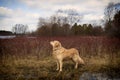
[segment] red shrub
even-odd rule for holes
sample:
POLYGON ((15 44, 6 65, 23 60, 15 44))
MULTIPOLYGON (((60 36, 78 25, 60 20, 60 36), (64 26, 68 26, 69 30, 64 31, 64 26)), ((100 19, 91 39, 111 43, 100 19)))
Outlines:
POLYGON ((85 37, 75 36, 77 37, 73 36, 70 36, 72 37, 37 37, 33 38, 23 37, 18 37, 11 39, 0 39, 0 48, 1 52, 0 54, 3 55, 7 55, 7 54, 11 55, 22 56, 29 55, 33 55, 38 56, 38 58, 41 56, 49 56, 52 50, 52 48, 49 43, 52 40, 59 40, 65 48, 71 48, 73 47, 78 49, 81 55, 88 57, 91 56, 96 55, 111 54, 116 53, 117 55, 117 51, 118 51, 120 47, 119 43, 120 45, 120 40, 115 38, 111 39, 112 38, 100 37, 93 37, 89 36, 85 37))

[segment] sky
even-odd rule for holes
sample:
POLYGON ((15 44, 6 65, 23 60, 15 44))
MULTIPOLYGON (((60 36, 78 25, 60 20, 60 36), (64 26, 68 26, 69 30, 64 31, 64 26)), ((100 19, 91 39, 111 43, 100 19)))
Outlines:
POLYGON ((89 23, 93 24, 97 22, 99 23, 100 20, 104 19, 104 10, 108 3, 112 2, 116 3, 120 2, 120 0, 0 0, 0 30, 6 30, 11 31, 13 26, 16 24, 21 24, 28 25, 29 27, 29 31, 33 31, 37 29, 38 22, 40 17, 46 18, 51 16, 59 9, 65 10, 68 9, 74 9, 81 14, 82 14, 83 17, 80 24, 89 23))

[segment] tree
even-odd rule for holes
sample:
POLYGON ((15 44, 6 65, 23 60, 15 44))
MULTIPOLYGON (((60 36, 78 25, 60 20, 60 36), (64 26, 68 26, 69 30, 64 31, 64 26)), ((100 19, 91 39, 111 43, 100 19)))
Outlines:
POLYGON ((106 13, 105 16, 107 18, 105 24, 105 32, 108 36, 112 37, 116 37, 119 38, 120 32, 120 28, 119 30, 120 25, 119 27, 120 23, 120 18, 119 20, 120 16, 119 17, 120 13, 120 9, 119 11, 120 3, 112 4, 112 3, 108 5, 105 12, 106 13))
POLYGON ((112 28, 113 26, 113 36, 119 38, 120 38, 120 11, 116 13, 114 17, 113 24, 112 28))
POLYGON ((84 35, 84 29, 82 25, 79 25, 79 30, 80 28, 79 33, 79 35, 84 35))
POLYGON ((94 26, 93 29, 93 35, 96 36, 101 36, 103 33, 103 28, 100 26, 94 26))
MULTIPOLYGON (((43 18, 39 18, 38 26, 38 30, 37 28, 36 32, 39 36, 40 35, 45 35, 46 34, 47 36, 48 32, 45 32, 48 31, 49 31, 49 34, 53 36, 64 35, 65 35, 65 36, 70 34, 70 30, 71 26, 75 23, 80 22, 80 21, 82 17, 80 14, 79 16, 79 14, 76 10, 72 9, 67 9, 69 10, 60 10, 56 11, 56 13, 49 18, 45 19, 43 18), (46 30, 44 31, 42 30, 46 30)), ((79 31, 76 31, 78 32, 74 33, 78 35, 79 33, 79 31)), ((77 27, 79 27, 78 25, 77 27)))
POLYGON ((113 4, 115 3, 111 2, 106 6, 106 7, 104 11, 105 19, 106 22, 111 22, 113 20, 114 16, 119 10, 120 3, 113 4))
POLYGON ((59 24, 57 25, 62 26, 62 16, 54 15, 53 14, 50 18, 50 22, 53 26, 53 24, 59 24))
POLYGON ((112 26, 112 21, 110 22, 106 22, 105 25, 105 29, 104 27, 105 31, 105 33, 108 37, 109 36, 113 34, 112 31, 113 33, 112 29, 113 31, 112 26))
POLYGON ((70 25, 69 24, 65 24, 60 28, 62 28, 61 35, 67 36, 70 35, 70 25))
POLYGON ((88 35, 92 35, 93 33, 93 26, 90 24, 89 24, 86 29, 86 34, 88 35))
POLYGON ((51 35, 51 31, 49 27, 46 25, 42 25, 44 26, 39 27, 36 32, 38 34, 36 35, 45 36, 50 36, 51 35))
POLYGON ((19 24, 15 24, 17 25, 13 26, 12 31, 13 33, 18 34, 26 34, 28 30, 28 26, 27 25, 19 24))
POLYGON ((113 18, 114 16, 117 11, 116 4, 115 5, 112 1, 111 3, 109 3, 106 7, 104 11, 105 19, 105 31, 106 35, 110 35, 109 36, 113 34, 113 33, 110 32, 114 32, 112 31, 113 29, 112 25, 114 24, 112 24, 113 18))
POLYGON ((83 24, 82 28, 83 30, 83 35, 86 35, 87 34, 86 30, 87 28, 87 24, 83 24))
POLYGON ((57 36, 59 33, 59 27, 57 23, 54 23, 51 28, 52 36, 57 36))
POLYGON ((79 12, 78 12, 74 9, 69 9, 63 10, 59 9, 57 12, 57 15, 63 16, 62 19, 62 21, 63 19, 65 23, 66 21, 66 23, 71 25, 71 26, 75 23, 81 22, 79 21, 81 20, 83 16, 80 15, 79 12))
POLYGON ((73 35, 79 35, 80 32, 80 28, 77 24, 76 22, 72 27, 71 30, 73 35))
POLYGON ((111 22, 112 18, 114 13, 113 14, 114 8, 114 3, 112 2, 110 2, 105 9, 104 13, 105 15, 105 21, 107 22, 111 22))
POLYGON ((47 25, 48 24, 47 21, 49 21, 44 18, 41 17, 39 18, 38 27, 44 26, 42 25, 47 25))

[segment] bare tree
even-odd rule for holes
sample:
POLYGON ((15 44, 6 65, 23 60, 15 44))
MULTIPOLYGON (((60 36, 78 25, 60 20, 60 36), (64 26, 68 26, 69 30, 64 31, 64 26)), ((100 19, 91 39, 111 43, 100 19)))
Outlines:
POLYGON ((46 22, 45 18, 40 17, 39 19, 38 26, 38 27, 46 24, 46 22))
POLYGON ((13 26, 12 31, 13 33, 18 34, 26 34, 27 30, 28 30, 28 26, 27 25, 19 24, 15 24, 17 25, 13 26))
POLYGON ((105 22, 106 20, 105 25, 105 31, 106 35, 113 37, 118 37, 120 35, 119 31, 120 33, 119 29, 120 31, 119 25, 120 21, 119 23, 120 18, 119 20, 120 15, 120 11, 119 6, 120 8, 120 3, 112 4, 114 3, 109 3, 107 7, 105 9, 105 22))
POLYGON ((63 14, 60 16, 65 16, 62 18, 63 22, 65 22, 71 25, 73 25, 75 23, 81 22, 79 21, 81 20, 83 16, 80 15, 79 12, 78 12, 74 9, 68 9, 66 10, 59 10, 55 13, 59 14, 63 14))
POLYGON ((72 9, 62 10, 60 9, 56 11, 56 13, 49 18, 39 18, 38 27, 37 31, 36 29, 37 34, 42 35, 48 35, 46 34, 54 36, 61 35, 66 35, 64 36, 69 35, 70 35, 70 31, 71 33, 70 29, 74 23, 79 23, 82 18, 82 17, 76 10, 72 9))
POLYGON ((79 12, 78 12, 74 9, 70 9, 64 10, 60 9, 56 11, 56 13, 49 18, 45 18, 47 19, 41 17, 39 18, 38 27, 40 27, 44 25, 51 26, 53 26, 51 25, 56 23, 60 26, 64 26, 62 25, 68 24, 72 26, 74 23, 79 23, 81 20, 83 16, 80 15, 79 12))
POLYGON ((113 4, 115 3, 111 2, 106 6, 106 7, 104 11, 105 19, 106 22, 111 22, 113 20, 114 16, 119 10, 118 6, 120 6, 120 3, 113 4))

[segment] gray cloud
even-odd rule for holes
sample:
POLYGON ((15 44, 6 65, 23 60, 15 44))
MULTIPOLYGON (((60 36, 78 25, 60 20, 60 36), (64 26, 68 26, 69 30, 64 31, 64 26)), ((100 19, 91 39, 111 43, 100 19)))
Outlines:
MULTIPOLYGON (((110 2, 113 2, 113 0, 19 0, 19 2, 20 2, 29 8, 30 12, 26 11, 23 10, 25 9, 21 6, 20 8, 14 9, 6 7, 4 7, 0 6, 0 29, 11 30, 12 26, 18 23, 24 24, 28 24, 26 25, 30 26, 30 30, 35 30, 38 22, 38 18, 41 17, 48 17, 55 13, 56 10, 61 9, 76 9, 80 14, 84 16, 84 17, 81 23, 88 23, 92 21, 100 21, 98 20, 103 19, 104 13, 104 9, 106 5, 110 2)), ((119 0, 114 0, 115 3, 120 2, 119 0)))
POLYGON ((39 16, 41 16, 37 13, 32 13, 22 11, 24 10, 19 9, 15 10, 4 7, 0 7, 0 29, 7 30, 11 30, 12 26, 14 26, 16 24, 26 24, 31 27, 29 28, 32 30, 34 30, 37 24, 39 16))
MULTIPOLYGON (((27 5, 32 8, 40 9, 43 10, 41 9, 48 11, 49 13, 49 11, 53 12, 59 9, 75 9, 81 14, 85 16, 86 19, 86 15, 87 16, 90 15, 94 15, 92 16, 88 16, 91 18, 90 19, 94 19, 101 18, 101 16, 105 15, 103 14, 105 6, 111 1, 109 0, 20 0, 27 5), (97 16, 99 15, 100 17, 97 16)), ((49 15, 48 13, 47 15, 49 15)), ((87 18, 88 20, 89 18, 87 18)))

